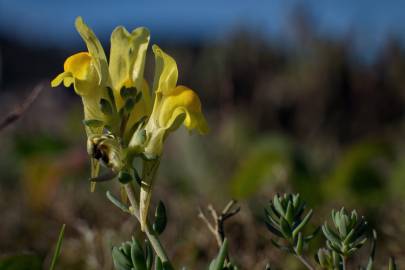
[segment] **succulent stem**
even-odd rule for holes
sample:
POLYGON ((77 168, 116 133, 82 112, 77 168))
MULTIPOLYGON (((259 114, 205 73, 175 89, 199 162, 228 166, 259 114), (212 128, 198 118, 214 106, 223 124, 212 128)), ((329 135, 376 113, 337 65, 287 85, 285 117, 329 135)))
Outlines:
MULTIPOLYGON (((145 230, 146 235, 157 255, 163 263, 170 263, 170 262, 166 253, 159 239, 157 234, 153 230, 149 222, 147 222, 145 230)), ((126 185, 125 183, 125 188, 128 198, 133 209, 132 213, 138 220, 140 223, 140 219, 139 204, 136 199, 134 189, 132 183, 127 183, 126 185)))

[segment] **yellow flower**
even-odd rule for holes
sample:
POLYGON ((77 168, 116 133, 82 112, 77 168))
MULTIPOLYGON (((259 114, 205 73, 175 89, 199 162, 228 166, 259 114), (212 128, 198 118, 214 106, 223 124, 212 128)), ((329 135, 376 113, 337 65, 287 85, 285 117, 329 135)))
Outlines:
MULTIPOLYGON (((111 37, 111 43, 109 67, 110 77, 111 75, 111 81, 118 108, 122 107, 123 101, 120 92, 122 87, 131 88, 131 87, 142 88, 145 81, 143 76, 145 63, 146 53, 150 38, 149 30, 143 27, 136 28, 130 34, 124 27, 120 26, 113 30, 111 37)), ((146 97, 150 97, 149 93, 147 93, 146 97)))
MULTIPOLYGON (((108 85, 109 80, 108 67, 104 51, 99 41, 93 32, 84 23, 82 19, 78 17, 75 24, 77 30, 87 45, 88 52, 80 52, 67 58, 64 64, 64 72, 58 75, 51 83, 51 87, 56 87, 63 82, 64 86, 68 87, 73 84, 75 92, 82 97, 84 109, 84 120, 105 120, 105 115, 100 111, 100 98, 107 98, 107 93, 106 88, 108 85)), ((86 131, 90 133, 101 133, 103 129, 99 127, 97 128, 90 128, 86 131)))
POLYGON ((156 64, 153 88, 155 95, 154 103, 152 112, 144 129, 145 141, 143 142, 139 138, 142 131, 135 133, 129 145, 138 151, 142 151, 145 156, 151 160, 144 161, 140 197, 140 221, 142 230, 145 230, 147 216, 155 174, 160 161, 160 157, 162 153, 164 140, 167 138, 168 133, 177 129, 182 124, 190 131, 196 129, 199 133, 203 134, 208 131, 207 123, 201 109, 201 103, 197 94, 192 90, 184 86, 177 86, 178 72, 177 65, 174 59, 164 52, 158 46, 154 45, 153 50, 156 64), (143 145, 137 145, 141 142, 143 145))
POLYGON ((195 129, 201 134, 207 133, 208 129, 207 123, 202 112, 200 99, 194 91, 185 86, 177 85, 178 73, 177 65, 174 59, 154 44, 153 49, 156 64, 153 88, 155 95, 153 110, 145 127, 146 135, 146 143, 143 152, 146 157, 153 158, 160 156, 163 149, 163 144, 168 133, 177 129, 182 124, 190 131, 195 129))
MULTIPOLYGON (((138 91, 142 93, 142 97, 130 113, 127 124, 128 130, 140 119, 144 116, 149 114, 151 109, 151 99, 148 85, 144 77, 144 72, 146 53, 149 44, 150 36, 149 30, 147 28, 141 27, 134 29, 130 34, 124 27, 120 26, 113 31, 111 38, 111 46, 110 53, 109 70, 112 86, 117 108, 119 111, 124 105, 125 101, 121 94, 122 87, 130 91, 138 91)), ((130 136, 130 134, 126 134, 126 136, 130 136)))

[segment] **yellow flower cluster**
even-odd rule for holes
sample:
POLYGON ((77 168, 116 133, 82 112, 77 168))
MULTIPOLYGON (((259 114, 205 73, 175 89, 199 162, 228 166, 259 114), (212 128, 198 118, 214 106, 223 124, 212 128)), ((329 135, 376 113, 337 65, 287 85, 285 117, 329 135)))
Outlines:
MULTIPOLYGON (((91 29, 78 17, 75 24, 78 31, 86 44, 88 51, 75 54, 67 58, 64 64, 64 71, 51 82, 53 88, 63 83, 66 88, 73 84, 75 92, 82 98, 84 109, 84 117, 85 123, 94 123, 87 126, 88 135, 102 134, 107 126, 111 132, 128 139, 130 147, 138 153, 142 153, 151 158, 160 156, 162 152, 163 142, 168 132, 177 129, 182 123, 189 131, 194 129, 202 134, 206 133, 208 129, 205 118, 202 113, 200 99, 194 91, 184 86, 177 86, 178 72, 176 61, 155 44, 152 49, 155 55, 155 73, 152 91, 150 91, 149 86, 144 77, 145 60, 150 38, 149 30, 143 27, 137 28, 130 33, 122 26, 116 28, 111 35, 111 45, 109 62, 100 42, 91 29), (122 114, 111 112, 110 108, 115 108, 117 112, 123 111, 130 106, 124 129, 121 124, 122 114), (142 119, 147 119, 141 131, 145 134, 143 139, 139 139, 139 125, 137 130, 131 129, 142 119), (136 103, 126 107, 127 96, 135 96, 138 92, 136 103), (107 111, 104 107, 106 101, 107 111), (113 95, 109 95, 110 90, 113 95)), ((130 100, 134 103, 134 99, 130 100)))
POLYGON ((153 181, 163 149, 164 141, 169 133, 175 130, 183 124, 188 130, 196 130, 201 134, 207 133, 208 129, 206 121, 202 112, 200 99, 194 91, 184 86, 177 85, 178 75, 178 69, 175 60, 156 45, 151 46, 155 57, 155 70, 154 79, 151 90, 148 83, 144 77, 145 61, 150 39, 149 30, 143 27, 137 28, 130 33, 122 26, 118 27, 112 32, 111 39, 110 55, 108 60, 100 42, 91 29, 78 17, 75 23, 76 28, 87 46, 87 52, 80 52, 67 58, 64 64, 64 71, 51 82, 52 87, 58 87, 62 82, 65 87, 73 86, 75 91, 82 99, 84 110, 84 121, 88 138, 88 151, 92 158, 92 179, 98 177, 99 160, 110 168, 113 174, 119 178, 123 179, 130 175, 134 178, 132 163, 133 157, 138 156, 143 157, 143 166, 140 199, 140 216, 142 228, 146 225, 146 220, 153 181))

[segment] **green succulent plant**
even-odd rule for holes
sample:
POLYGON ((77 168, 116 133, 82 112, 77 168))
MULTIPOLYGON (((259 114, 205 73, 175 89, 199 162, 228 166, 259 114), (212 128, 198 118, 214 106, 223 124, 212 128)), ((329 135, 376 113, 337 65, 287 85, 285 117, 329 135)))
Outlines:
POLYGON ((369 228, 368 229, 368 224, 363 217, 359 217, 356 211, 354 210, 350 213, 343 208, 339 211, 332 210, 331 214, 333 223, 335 230, 330 227, 327 222, 322 226, 322 230, 324 234, 327 239, 327 247, 346 258, 351 256, 351 255, 365 244, 368 238, 367 232, 369 228))
MULTIPOLYGON (((326 239, 326 247, 320 248, 314 256, 315 262, 319 265, 321 269, 330 270, 345 270, 348 258, 352 256, 370 239, 372 246, 370 256, 366 267, 358 267, 362 270, 372 270, 373 268, 376 247, 377 233, 369 227, 368 223, 363 216, 359 216, 355 210, 349 213, 344 207, 338 211, 332 210, 331 214, 332 226, 326 220, 323 226, 317 228, 315 232, 309 235, 304 235, 304 228, 309 222, 313 212, 310 210, 305 214, 306 203, 301 199, 299 194, 285 194, 282 196, 276 194, 265 210, 265 222, 270 232, 279 238, 284 239, 285 245, 281 244, 274 240, 271 241, 276 247, 289 253, 297 257, 308 269, 312 270, 316 269, 304 253, 304 249, 308 242, 315 237, 320 228, 322 228, 322 232, 326 239)), ((389 263, 389 270, 396 269, 395 260, 392 258, 389 263)), ((268 265, 266 269, 271 269, 268 265)))

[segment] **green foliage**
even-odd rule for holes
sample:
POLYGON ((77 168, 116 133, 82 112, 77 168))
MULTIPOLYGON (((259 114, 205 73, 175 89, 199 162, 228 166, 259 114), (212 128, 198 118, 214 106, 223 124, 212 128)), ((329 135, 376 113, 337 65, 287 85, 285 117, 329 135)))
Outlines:
POLYGON ((225 265, 225 261, 228 253, 228 241, 229 240, 225 239, 222 245, 216 258, 213 259, 210 264, 209 269, 210 270, 220 270, 227 269, 225 265))
MULTIPOLYGON (((149 252, 151 248, 145 247, 148 252, 144 252, 142 247, 140 243, 133 237, 132 241, 128 241, 123 243, 118 247, 114 247, 112 250, 112 254, 114 265, 116 270, 150 270, 151 266, 150 261, 154 259, 150 256, 154 256, 149 252), (149 266, 149 268, 146 267, 149 266)), ((145 245, 149 245, 148 241, 145 245)))
POLYGON ((0 270, 41 270, 42 268, 42 262, 40 258, 38 257, 39 256, 26 254, 27 255, 15 255, 6 257, 0 260, 0 270))
POLYGON ((379 164, 389 161, 391 156, 391 149, 387 144, 375 142, 365 142, 356 144, 349 148, 347 150, 331 172, 330 177, 324 181, 322 192, 330 198, 339 198, 347 203, 354 204, 370 205, 370 203, 377 204, 386 198, 387 192, 383 184, 386 179, 384 172, 379 164))
POLYGON ((153 230, 158 234, 162 234, 166 227, 167 221, 166 212, 166 208, 163 202, 161 201, 159 201, 158 205, 155 212, 155 221, 153 224, 153 230))
MULTIPOLYGON (((0 261, 0 270, 40 270, 44 268, 42 268, 43 262, 40 257, 33 254, 20 254, 18 255, 13 255, 1 258, 0 261)), ((49 270, 54 270, 58 259, 60 255, 62 243, 64 235, 65 227, 66 227, 64 223, 61 228, 54 252, 49 270)))
POLYGON ((349 257, 360 248, 364 245, 368 238, 367 231, 368 227, 368 223, 364 220, 364 216, 359 218, 357 213, 354 209, 350 214, 343 208, 339 211, 332 210, 332 219, 335 230, 330 227, 327 222, 322 226, 322 230, 324 234, 327 239, 327 247, 344 257, 349 257))
POLYGON ((156 257, 155 262, 155 266, 154 270, 173 270, 173 269, 170 264, 169 262, 162 262, 159 257, 156 257))
POLYGON ((299 194, 285 194, 284 196, 280 196, 277 194, 270 203, 268 208, 265 210, 266 224, 268 229, 277 236, 286 240, 288 244, 286 245, 282 245, 273 240, 273 244, 280 249, 285 250, 297 255, 302 255, 303 249, 311 239, 313 239, 317 232, 317 230, 311 235, 304 236, 303 229, 308 223, 312 215, 312 210, 310 210, 305 214, 304 214, 306 206, 305 202, 301 199, 299 194))
MULTIPOLYGON (((332 210, 331 216, 333 226, 331 227, 326 221, 322 227, 322 231, 326 239, 326 248, 320 248, 314 256, 316 262, 322 269, 329 270, 346 270, 346 259, 352 256, 370 239, 372 244, 371 252, 366 269, 360 266, 359 269, 364 270, 372 270, 373 268, 376 246, 377 235, 374 229, 371 237, 369 225, 362 216, 360 218, 355 210, 350 213, 343 208, 339 211, 332 210)), ((313 270, 315 269, 306 257, 303 248, 316 234, 317 230, 312 235, 304 237, 302 231, 309 221, 312 214, 312 209, 303 217, 305 206, 305 202, 301 200, 300 195, 285 194, 282 197, 277 194, 270 203, 269 207, 265 211, 266 224, 269 231, 276 236, 285 240, 287 245, 280 244, 273 240, 272 241, 275 246, 297 257, 308 269, 313 270)), ((395 269, 395 262, 391 259, 389 269, 395 269)))
MULTIPOLYGON (((154 257, 152 248, 148 241, 145 242, 145 251, 143 250, 141 245, 136 239, 132 238, 132 241, 123 242, 120 246, 112 248, 112 255, 115 268, 117 270, 173 270, 173 268, 169 262, 162 262, 158 256, 154 257)), ((236 266, 227 259, 228 255, 228 240, 225 239, 216 257, 211 262, 209 266, 209 270, 239 270, 236 266)))
POLYGON ((129 213, 130 213, 129 208, 124 204, 116 198, 109 192, 111 191, 107 191, 106 193, 106 197, 116 206, 124 212, 129 213))
POLYGON ((341 259, 339 255, 334 251, 324 248, 320 248, 315 256, 315 259, 318 264, 323 268, 321 269, 338 269, 340 264, 341 259))
POLYGON ((145 240, 144 250, 142 246, 139 241, 132 237, 132 241, 128 241, 123 243, 117 247, 113 247, 112 251, 112 255, 114 264, 116 270, 173 270, 173 268, 169 262, 162 262, 158 256, 154 256, 154 252, 152 247, 149 242, 150 241, 145 240))
POLYGON ((237 171, 235 173, 231 185, 233 195, 237 198, 245 198, 253 194, 265 184, 273 183, 277 181, 283 180, 286 175, 290 170, 291 164, 291 147, 288 141, 282 137, 264 137, 264 138, 255 143, 249 153, 243 158, 243 162, 237 171))
POLYGON ((319 175, 317 175, 309 159, 298 146, 293 144, 286 136, 278 135, 266 135, 258 138, 250 138, 249 145, 239 167, 235 172, 231 180, 231 188, 233 197, 238 198, 248 198, 263 188, 263 187, 270 188, 279 183, 285 183, 289 182, 295 190, 310 198, 309 203, 313 204, 319 202, 321 198, 321 192, 319 192, 319 175))
POLYGON ((37 135, 32 135, 28 137, 22 136, 15 136, 15 148, 17 153, 22 157, 28 157, 39 154, 51 154, 58 153, 66 149, 66 142, 61 139, 51 135, 47 134, 35 134, 37 135))
POLYGON ((404 182, 405 176, 405 158, 399 158, 401 159, 397 160, 393 167, 391 171, 391 176, 392 174, 391 180, 388 184, 390 189, 391 194, 398 196, 400 198, 405 198, 405 180, 404 182))

